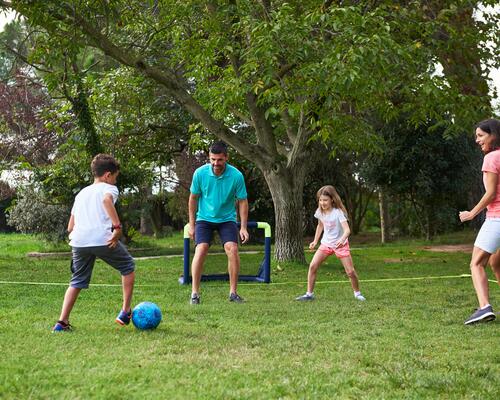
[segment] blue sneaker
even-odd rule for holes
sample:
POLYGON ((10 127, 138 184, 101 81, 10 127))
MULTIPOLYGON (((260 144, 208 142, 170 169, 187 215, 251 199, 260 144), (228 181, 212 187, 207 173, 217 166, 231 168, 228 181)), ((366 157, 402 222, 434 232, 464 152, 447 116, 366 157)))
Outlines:
POLYGON ((243 303, 246 301, 243 298, 236 293, 231 293, 229 297, 229 301, 232 302, 239 303, 243 303))
POLYGON ((125 325, 129 325, 131 318, 131 311, 127 312, 123 310, 121 310, 115 321, 119 324, 123 326, 125 325))
POLYGON ((486 322, 495 320, 496 316, 493 311, 491 305, 483 309, 478 309, 463 323, 466 325, 472 324, 480 322, 486 322))
POLYGON ((72 326, 68 323, 58 320, 52 329, 52 333, 59 332, 67 332, 72 330, 72 326))

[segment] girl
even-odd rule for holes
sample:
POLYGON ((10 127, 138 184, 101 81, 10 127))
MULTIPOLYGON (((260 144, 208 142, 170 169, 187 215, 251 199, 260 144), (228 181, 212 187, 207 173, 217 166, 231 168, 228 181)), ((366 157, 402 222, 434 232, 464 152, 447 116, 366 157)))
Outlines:
POLYGON ((320 188, 317 193, 318 207, 314 215, 318 219, 318 223, 314 239, 309 246, 311 250, 315 248, 322 233, 324 231, 319 249, 316 252, 310 264, 308 274, 308 285, 306 294, 295 298, 299 301, 306 301, 314 299, 313 291, 316 279, 317 270, 325 259, 334 253, 340 260, 351 282, 355 298, 361 301, 365 300, 360 291, 358 277, 354 267, 350 252, 348 240, 350 231, 346 216, 347 212, 338 194, 333 186, 328 185, 320 188))
POLYGON ((490 119, 479 123, 476 128, 476 141, 485 155, 482 166, 483 180, 486 192, 474 208, 470 211, 463 211, 459 213, 459 217, 462 222, 472 220, 485 208, 487 208, 486 219, 481 228, 475 241, 470 265, 473 284, 479 303, 479 308, 463 323, 467 325, 479 322, 493 321, 496 317, 489 302, 488 279, 485 269, 488 260, 500 285, 500 251, 496 251, 500 248, 500 181, 499 177, 500 171, 500 120, 490 119))

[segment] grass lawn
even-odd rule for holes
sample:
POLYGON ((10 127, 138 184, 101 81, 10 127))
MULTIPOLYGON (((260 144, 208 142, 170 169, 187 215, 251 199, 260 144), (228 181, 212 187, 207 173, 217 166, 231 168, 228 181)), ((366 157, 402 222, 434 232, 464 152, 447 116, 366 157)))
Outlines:
MULTIPOLYGON (((429 252, 420 247, 426 243, 409 241, 387 245, 353 245, 353 258, 361 280, 361 289, 367 300, 363 303, 356 301, 338 261, 331 257, 320 270, 316 290, 317 300, 306 304, 293 301, 295 297, 305 292, 306 265, 273 263, 272 284, 240 284, 239 292, 248 301, 243 305, 227 302, 228 282, 202 283, 202 305, 188 305, 190 287, 179 285, 177 280, 182 271, 182 258, 141 259, 137 261, 137 278, 134 302, 151 301, 160 305, 164 318, 157 330, 142 333, 132 326, 120 327, 114 321, 121 303, 120 277, 113 269, 100 262, 96 263, 91 288, 82 292, 70 319, 76 330, 70 333, 53 334, 49 331, 58 316, 69 276, 69 262, 63 258, 29 258, 24 255, 30 251, 42 251, 44 246, 28 235, 0 235, 0 399, 44 398, 211 399, 437 399, 498 399, 500 384, 500 321, 465 328, 463 321, 477 305, 470 278, 457 276, 469 273, 469 254, 429 252), (379 280, 426 277, 421 280, 379 280)), ((211 255, 207 262, 207 269, 223 271, 227 263, 225 256, 211 255)), ((250 270, 261 262, 262 254, 244 254, 242 264, 250 270)), ((500 310, 500 287, 493 281, 490 285, 491 303, 500 310)))

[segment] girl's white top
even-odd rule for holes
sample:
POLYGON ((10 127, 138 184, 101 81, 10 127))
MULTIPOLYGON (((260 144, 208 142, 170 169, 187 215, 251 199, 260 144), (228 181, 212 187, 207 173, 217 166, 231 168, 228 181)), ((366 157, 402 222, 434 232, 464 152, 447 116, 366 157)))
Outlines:
POLYGON ((341 209, 334 208, 329 212, 323 214, 319 208, 315 212, 314 216, 323 223, 324 228, 323 235, 321 240, 321 244, 330 247, 334 247, 335 243, 340 239, 344 232, 341 223, 348 220, 347 219, 341 209))
POLYGON ((114 204, 117 200, 119 192, 116 186, 101 182, 86 187, 80 191, 77 195, 71 212, 74 216, 74 227, 69 236, 70 240, 70 245, 74 247, 84 247, 105 246, 112 235, 111 229, 112 223, 110 218, 104 209, 103 202, 104 196, 108 193, 112 195, 114 204))

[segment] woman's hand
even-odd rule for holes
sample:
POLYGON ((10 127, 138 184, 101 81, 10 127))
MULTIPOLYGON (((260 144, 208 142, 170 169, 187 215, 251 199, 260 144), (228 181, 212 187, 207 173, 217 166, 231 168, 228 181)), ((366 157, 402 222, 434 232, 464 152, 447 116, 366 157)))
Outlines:
POLYGON ((461 222, 465 222, 473 219, 474 217, 474 215, 469 211, 462 211, 460 212, 459 213, 459 217, 461 222))

